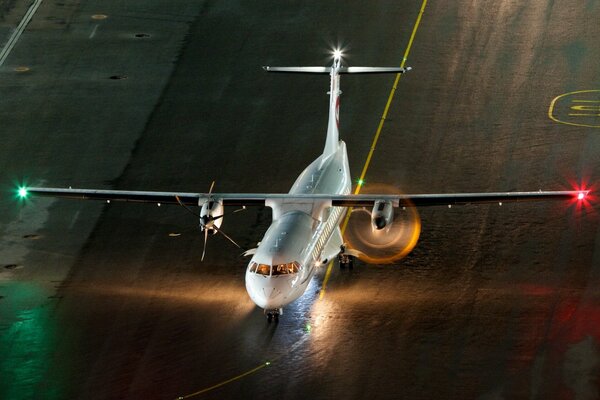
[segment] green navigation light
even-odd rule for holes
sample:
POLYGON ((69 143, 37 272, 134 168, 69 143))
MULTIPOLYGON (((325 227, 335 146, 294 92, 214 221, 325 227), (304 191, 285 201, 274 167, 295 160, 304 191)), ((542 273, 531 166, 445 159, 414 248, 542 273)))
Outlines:
POLYGON ((18 189, 18 196, 23 199, 27 197, 28 193, 27 189, 23 187, 22 187, 18 189))

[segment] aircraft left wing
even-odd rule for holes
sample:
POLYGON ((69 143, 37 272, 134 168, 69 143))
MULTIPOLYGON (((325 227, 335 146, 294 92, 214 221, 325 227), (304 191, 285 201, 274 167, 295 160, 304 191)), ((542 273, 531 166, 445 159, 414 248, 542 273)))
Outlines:
POLYGON ((23 198, 29 195, 47 196, 74 199, 151 203, 172 204, 182 203, 191 206, 201 205, 205 201, 211 198, 221 201, 224 206, 254 206, 264 205, 266 200, 280 200, 286 203, 307 203, 321 201, 331 201, 332 206, 351 207, 373 206, 376 201, 390 201, 394 206, 417 207, 448 205, 461 205, 483 203, 497 203, 548 200, 581 200, 588 195, 589 190, 575 191, 540 191, 512 192, 463 193, 429 194, 408 194, 404 195, 382 194, 350 194, 346 195, 320 194, 228 193, 202 193, 112 190, 91 189, 53 188, 32 187, 19 189, 19 196, 23 198))

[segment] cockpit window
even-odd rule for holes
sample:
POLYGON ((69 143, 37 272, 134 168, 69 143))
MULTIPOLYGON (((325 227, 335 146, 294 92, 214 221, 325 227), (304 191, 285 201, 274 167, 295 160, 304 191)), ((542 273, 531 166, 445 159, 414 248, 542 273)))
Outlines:
POLYGON ((249 267, 250 272, 259 274, 267 276, 271 275, 276 276, 276 275, 291 274, 298 273, 300 269, 300 265, 298 262, 294 262, 285 264, 280 264, 272 266, 264 264, 259 264, 252 262, 249 267))
POLYGON ((269 265, 263 264, 259 264, 256 270, 256 273, 263 275, 270 275, 271 271, 271 266, 269 265))
POLYGON ((255 273, 257 268, 258 264, 254 262, 252 262, 249 269, 251 271, 249 272, 255 273))
POLYGON ((272 275, 276 275, 289 274, 297 273, 299 270, 299 264, 296 262, 291 262, 293 263, 274 265, 273 268, 272 275))

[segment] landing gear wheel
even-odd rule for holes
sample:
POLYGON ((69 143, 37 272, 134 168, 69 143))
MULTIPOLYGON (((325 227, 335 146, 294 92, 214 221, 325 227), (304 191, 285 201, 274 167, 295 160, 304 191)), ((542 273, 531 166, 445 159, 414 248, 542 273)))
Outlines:
POLYGON ((349 255, 345 253, 346 249, 344 245, 342 245, 340 254, 338 256, 339 263, 339 267, 343 270, 347 268, 351 270, 353 269, 354 260, 354 256, 349 255))
POLYGON ((282 309, 275 309, 271 310, 266 310, 267 322, 270 323, 274 321, 276 323, 278 323, 280 314, 282 314, 282 309))

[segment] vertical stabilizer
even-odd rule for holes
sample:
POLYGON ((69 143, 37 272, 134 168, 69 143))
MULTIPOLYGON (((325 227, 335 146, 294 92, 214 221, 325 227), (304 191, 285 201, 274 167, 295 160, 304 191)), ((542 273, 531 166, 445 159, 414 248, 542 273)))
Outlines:
POLYGON ((399 67, 342 67, 341 62, 342 56, 341 51, 338 50, 334 51, 334 59, 333 64, 329 67, 274 67, 266 66, 262 68, 268 72, 291 73, 330 74, 330 89, 329 112, 327 134, 322 160, 326 159, 337 151, 339 146, 339 119, 340 97, 341 93, 340 86, 340 74, 367 74, 394 73, 398 74, 403 73, 411 69, 410 67, 405 68, 399 67))
POLYGON ((336 54, 333 64, 330 70, 330 87, 329 96, 330 94, 328 124, 326 141, 323 153, 323 159, 336 152, 339 144, 339 118, 340 96, 341 92, 340 87, 340 77, 339 72, 341 60, 341 55, 336 54))

